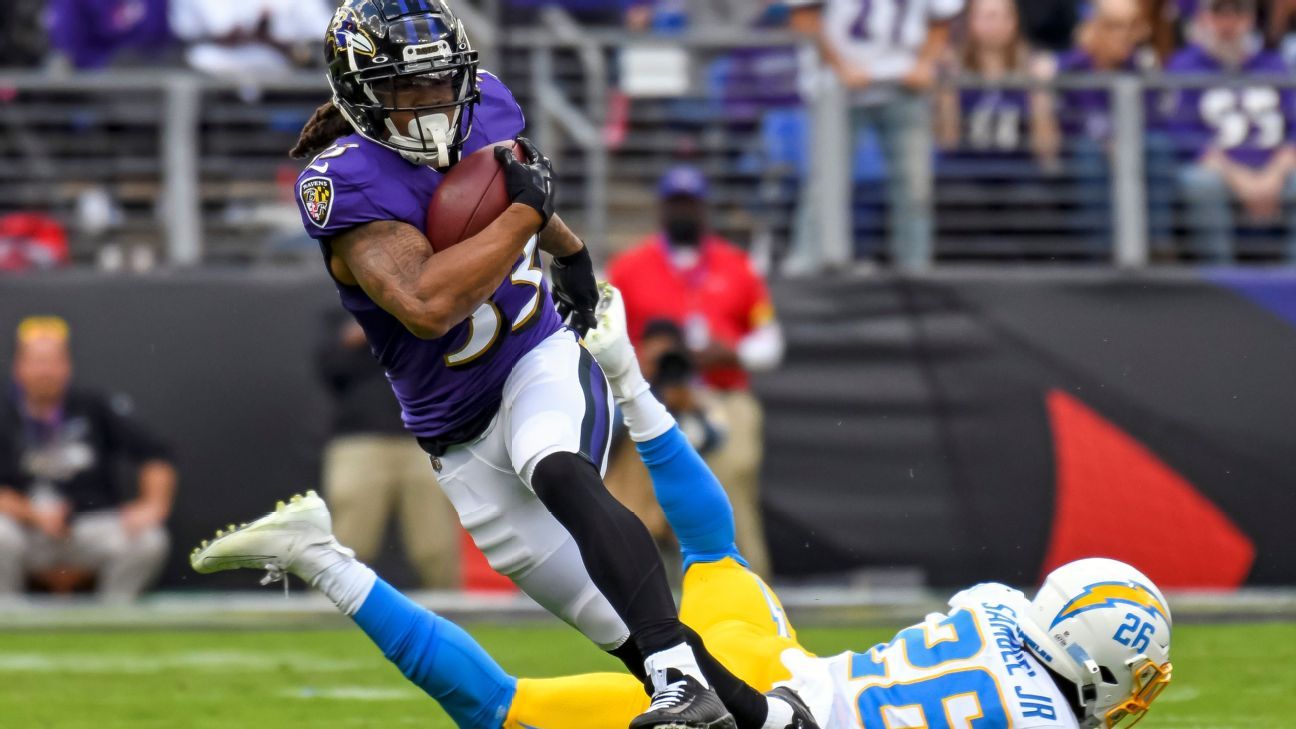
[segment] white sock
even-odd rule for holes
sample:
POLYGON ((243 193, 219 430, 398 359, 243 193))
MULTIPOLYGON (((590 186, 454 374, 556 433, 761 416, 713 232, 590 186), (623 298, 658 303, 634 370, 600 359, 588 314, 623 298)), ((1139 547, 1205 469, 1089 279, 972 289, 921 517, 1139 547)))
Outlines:
POLYGON ((643 376, 637 361, 632 355, 627 360, 628 364, 622 372, 613 373, 604 368, 602 369, 614 396, 618 403, 631 399, 641 391, 648 389, 649 385, 643 376))
POLYGON ((624 420, 629 430, 630 437, 636 442, 644 442, 652 440, 669 431, 677 422, 661 402, 657 400, 644 381, 643 388, 629 398, 622 400, 618 399, 624 420))
POLYGON ((701 671, 692 648, 686 643, 681 643, 673 647, 653 654, 645 658, 645 668, 648 675, 652 678, 655 688, 659 689, 665 686, 664 675, 666 670, 672 668, 692 677, 704 686, 709 688, 709 684, 701 671))
POLYGON ((661 402, 652 394, 650 385, 643 376, 636 358, 632 354, 624 360, 628 363, 624 370, 616 373, 604 372, 615 400, 620 407, 631 437, 636 442, 649 441, 667 432, 677 423, 661 402))
POLYGON ((773 697, 766 696, 768 708, 768 713, 767 718, 761 729, 786 729, 792 722, 794 716, 792 708, 787 702, 773 697))
POLYGON ((326 545, 314 545, 307 548, 295 562, 293 573, 307 581, 332 601, 345 615, 354 616, 364 602, 376 581, 377 576, 368 566, 358 561, 350 554, 326 545))

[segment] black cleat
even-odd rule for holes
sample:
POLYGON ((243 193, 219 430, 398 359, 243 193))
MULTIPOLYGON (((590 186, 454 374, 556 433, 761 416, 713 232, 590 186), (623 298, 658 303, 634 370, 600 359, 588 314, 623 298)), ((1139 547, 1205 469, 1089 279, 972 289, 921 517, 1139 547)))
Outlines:
POLYGON ((820 729, 808 707, 795 691, 787 687, 777 687, 766 694, 767 697, 782 701, 790 705, 793 711, 792 721, 784 729, 820 729))
POLYGON ((713 690, 705 687, 696 679, 672 668, 653 676, 655 689, 649 709, 631 722, 630 729, 736 729, 735 721, 713 690))

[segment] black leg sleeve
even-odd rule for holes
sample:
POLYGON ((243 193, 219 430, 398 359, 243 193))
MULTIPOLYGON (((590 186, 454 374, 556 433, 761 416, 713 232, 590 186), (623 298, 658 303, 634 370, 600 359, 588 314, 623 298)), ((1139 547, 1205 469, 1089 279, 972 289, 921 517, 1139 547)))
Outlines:
POLYGON ((630 673, 636 677, 644 686, 646 691, 651 694, 653 689, 644 664, 644 657, 633 640, 628 640, 620 647, 607 652, 622 662, 630 673))
POLYGON ((733 715, 738 729, 761 729, 768 716, 768 702, 762 694, 734 675, 707 651, 700 635, 688 626, 684 626, 686 640, 693 649, 702 672, 728 710, 733 715))
POLYGON ((590 577, 631 631, 632 639, 643 656, 648 656, 684 642, 683 628, 655 544, 643 523, 608 492, 598 472, 590 462, 577 454, 562 452, 545 457, 535 469, 531 483, 537 496, 575 539, 590 577))
MULTIPOLYGON (((738 678, 709 653, 700 635, 685 624, 684 631, 686 640, 693 649, 705 677, 735 719, 738 729, 761 729, 768 715, 768 702, 762 694, 738 678)), ((643 683, 647 692, 651 693, 652 687, 644 668, 644 660, 633 641, 628 641, 619 648, 608 652, 619 659, 635 677, 643 683)))

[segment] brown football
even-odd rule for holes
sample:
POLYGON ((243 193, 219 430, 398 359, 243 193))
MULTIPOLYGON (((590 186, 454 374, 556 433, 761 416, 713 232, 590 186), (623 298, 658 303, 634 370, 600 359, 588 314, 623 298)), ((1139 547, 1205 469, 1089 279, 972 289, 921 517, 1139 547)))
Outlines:
POLYGON ((505 211, 511 203, 507 193, 502 168, 494 156, 494 147, 509 146, 518 160, 524 160, 524 151, 513 141, 506 141, 483 148, 465 157, 450 169, 435 192, 427 211, 426 234, 434 250, 440 252, 478 234, 505 211))

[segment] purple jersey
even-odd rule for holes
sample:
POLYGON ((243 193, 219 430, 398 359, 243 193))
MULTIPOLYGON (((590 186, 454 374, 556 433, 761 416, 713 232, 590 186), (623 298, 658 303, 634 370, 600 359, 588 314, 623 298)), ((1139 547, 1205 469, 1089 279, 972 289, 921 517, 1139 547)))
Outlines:
POLYGON ((1020 89, 964 89, 959 92, 960 115, 962 124, 960 143, 956 156, 965 157, 1016 157, 1023 153, 1029 153, 1029 93, 1020 89))
MULTIPOLYGON (((1112 105, 1109 91, 1104 88, 1075 88, 1062 91, 1060 95, 1060 125, 1067 136, 1080 136, 1096 142, 1105 143, 1110 141, 1114 128, 1112 105)), ((1100 73, 1090 55, 1085 50, 1075 49, 1059 55, 1057 59, 1057 68, 1059 75, 1073 74, 1081 77, 1100 73)), ((1146 49, 1138 50, 1118 68, 1114 73, 1147 73, 1156 67, 1155 56, 1146 49)), ((1152 108, 1155 100, 1150 93, 1146 100, 1148 109, 1152 108)))
MULTIPOLYGON (((405 427, 421 439, 458 442, 472 438, 491 420, 501 401, 503 384, 517 362, 536 345, 561 328, 561 321, 552 305, 534 240, 487 303, 440 339, 420 340, 358 288, 337 283, 342 303, 364 329, 374 355, 384 367, 402 408, 405 427)), ((429 167, 412 164, 394 152, 354 134, 317 156, 298 178, 298 200, 307 232, 321 242, 327 256, 330 239, 368 222, 397 220, 425 231, 428 204, 444 175, 429 167)), ((478 77, 482 96, 464 150, 465 156, 492 143, 514 139, 525 126, 521 110, 504 83, 484 72, 478 77)))
POLYGON ((726 117, 732 120, 756 119, 767 109, 801 106, 802 100, 799 87, 800 61, 797 48, 739 48, 711 67, 711 79, 718 87, 716 95, 722 99, 726 117))
POLYGON ((172 38, 168 18, 168 0, 51 0, 46 9, 46 24, 51 45, 67 56, 78 69, 98 69, 109 65, 119 51, 128 50, 155 55, 169 44, 172 38))
MULTIPOLYGON (((1296 141, 1296 93, 1258 82, 1247 86, 1184 89, 1167 95, 1163 108, 1165 129, 1169 134, 1177 151, 1185 157, 1196 158, 1211 148, 1221 149, 1236 163, 1258 168, 1266 165, 1280 148, 1296 141)), ((1167 73, 1188 76, 1230 74, 1228 70, 1199 46, 1193 45, 1182 50, 1173 57, 1167 67, 1167 73)), ((1290 69, 1279 53, 1261 50, 1230 75, 1235 76, 1276 76, 1288 74, 1290 69)))

